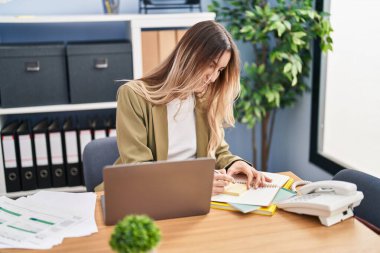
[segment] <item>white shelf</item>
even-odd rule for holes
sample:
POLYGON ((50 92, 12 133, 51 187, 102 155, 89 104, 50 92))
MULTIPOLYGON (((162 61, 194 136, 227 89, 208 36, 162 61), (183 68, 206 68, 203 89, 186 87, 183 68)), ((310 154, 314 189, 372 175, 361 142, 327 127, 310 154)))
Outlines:
MULTIPOLYGON (((31 24, 54 23, 70 23, 93 22, 125 22, 129 29, 132 48, 133 70, 133 78, 137 79, 142 77, 142 58, 141 35, 142 29, 149 28, 169 28, 190 27, 196 23, 202 21, 215 19, 215 13, 209 12, 201 13, 181 13, 159 14, 133 14, 79 15, 37 16, 0 16, 0 24, 31 24)), ((110 109, 116 108, 116 102, 105 102, 103 103, 73 104, 56 105, 12 108, 0 108, 0 130, 7 116, 5 115, 30 114, 36 113, 59 112, 91 110, 110 109)), ((10 197, 16 197, 23 196, 37 192, 39 190, 27 191, 23 191, 12 193, 6 193, 5 179, 4 176, 2 151, 0 146, 0 196, 4 195, 10 197)), ((84 186, 76 187, 50 188, 44 190, 63 191, 70 191, 74 192, 86 190, 84 186)))
POLYGON ((17 192, 7 193, 4 195, 10 198, 16 198, 33 194, 38 192, 39 191, 43 190, 52 191, 74 192, 86 192, 86 187, 84 186, 76 186, 72 187, 65 187, 51 188, 39 189, 27 191, 21 191, 17 192))
POLYGON ((116 108, 116 102, 103 102, 99 103, 95 103, 75 104, 53 105, 41 106, 27 107, 23 107, 4 109, 0 109, 0 115, 22 114, 39 113, 52 112, 75 111, 90 110, 109 109, 116 108))
POLYGON ((30 24, 53 23, 101 22, 129 22, 130 34, 132 45, 133 73, 134 80, 142 77, 142 62, 141 58, 142 54, 141 39, 141 30, 145 28, 162 28, 189 27, 200 21, 209 20, 215 20, 215 13, 211 12, 201 12, 199 13, 180 13, 158 14, 110 14, 88 15, 78 15, 38 16, 0 16, 0 24, 30 24))
POLYGON ((4 16, 0 17, 0 23, 12 24, 13 23, 23 23, 21 24, 34 23, 38 24, 41 23, 61 23, 84 22, 107 22, 139 20, 169 20, 172 22, 172 26, 175 26, 177 21, 183 19, 204 19, 214 19, 215 15, 214 13, 206 12, 201 12, 199 13, 181 13, 159 14, 109 14, 87 15, 66 15, 50 16, 46 15, 42 16, 32 16, 28 15, 22 16, 4 16))

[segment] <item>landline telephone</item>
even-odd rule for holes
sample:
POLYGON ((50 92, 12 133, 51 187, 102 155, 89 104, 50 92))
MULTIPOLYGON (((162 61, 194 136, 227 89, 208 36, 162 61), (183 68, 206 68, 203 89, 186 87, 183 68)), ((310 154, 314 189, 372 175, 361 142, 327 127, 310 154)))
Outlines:
POLYGON ((322 224, 326 226, 330 226, 353 216, 353 208, 359 205, 364 196, 362 192, 357 190, 356 185, 352 183, 332 180, 333 181, 321 181, 307 184, 298 190, 298 195, 278 203, 278 207, 286 211, 310 215, 318 216, 322 224))

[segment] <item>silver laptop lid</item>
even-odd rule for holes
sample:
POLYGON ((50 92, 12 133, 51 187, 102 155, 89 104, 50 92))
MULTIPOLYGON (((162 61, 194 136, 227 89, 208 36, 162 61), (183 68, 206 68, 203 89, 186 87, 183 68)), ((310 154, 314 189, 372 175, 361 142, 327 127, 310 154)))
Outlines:
POLYGON ((157 220, 207 214, 210 209, 210 202, 212 191, 213 175, 215 167, 215 160, 208 158, 181 161, 164 161, 108 166, 104 168, 103 172, 104 188, 104 194, 105 198, 103 211, 106 225, 112 225, 116 223, 126 215, 131 214, 145 214, 157 220))

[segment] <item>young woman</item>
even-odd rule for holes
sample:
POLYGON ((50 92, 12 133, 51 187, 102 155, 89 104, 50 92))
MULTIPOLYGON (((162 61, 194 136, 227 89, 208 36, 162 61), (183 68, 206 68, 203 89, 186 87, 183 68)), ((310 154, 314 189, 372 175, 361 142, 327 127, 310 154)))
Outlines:
POLYGON ((165 160, 182 160, 200 157, 215 157, 217 169, 222 173, 215 173, 213 184, 213 194, 222 193, 234 174, 243 173, 248 176, 248 185, 257 187, 270 180, 242 159, 230 153, 228 144, 224 140, 224 127, 234 126, 233 104, 240 91, 240 69, 239 52, 230 35, 223 26, 213 21, 205 21, 196 24, 188 30, 167 59, 147 75, 140 79, 131 81, 121 86, 118 92, 116 122, 117 140, 120 156, 115 164, 165 160))

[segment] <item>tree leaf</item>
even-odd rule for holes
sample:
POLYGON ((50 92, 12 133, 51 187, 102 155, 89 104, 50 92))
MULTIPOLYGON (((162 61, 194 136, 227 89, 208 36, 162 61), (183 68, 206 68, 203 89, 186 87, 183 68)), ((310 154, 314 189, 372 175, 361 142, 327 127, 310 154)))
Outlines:
POLYGON ((255 114, 257 118, 261 119, 262 116, 259 108, 257 107, 255 107, 254 110, 254 114, 255 114))
POLYGON ((290 31, 292 26, 291 27, 291 23, 288 21, 287 20, 283 21, 283 22, 286 28, 290 31))
POLYGON ((297 70, 297 66, 293 64, 291 70, 292 76, 295 77, 297 76, 298 71, 297 70))
POLYGON ((277 27, 278 36, 281 37, 282 35, 286 30, 285 24, 284 26, 281 22, 278 22, 277 27))
POLYGON ((217 8, 221 7, 220 6, 219 2, 215 0, 213 0, 212 3, 213 6, 217 8))
POLYGON ((263 10, 260 6, 256 5, 255 8, 257 13, 261 16, 263 16, 263 10))
POLYGON ((247 26, 243 26, 240 30, 241 33, 246 33, 252 30, 253 29, 252 26, 246 25, 247 26))
POLYGON ((307 34, 305 32, 299 31, 301 32, 293 32, 292 35, 298 38, 302 38, 306 36, 307 34))
POLYGON ((272 93, 274 92, 267 92, 265 95, 268 102, 271 103, 275 98, 274 94, 272 93))
POLYGON ((295 63, 297 67, 297 70, 300 74, 302 71, 302 65, 300 61, 296 61, 295 63))
POLYGON ((256 16, 254 12, 247 10, 245 13, 248 18, 255 18, 256 16))
POLYGON ((297 37, 293 37, 292 39, 294 44, 297 45, 304 45, 305 43, 303 40, 297 37))
POLYGON ((258 72, 257 70, 258 74, 263 74, 265 70, 265 64, 261 64, 258 68, 258 72))
POLYGON ((291 70, 293 65, 291 64, 293 63, 287 62, 289 63, 285 64, 283 71, 285 73, 291 72, 289 71, 291 70))
POLYGON ((290 85, 295 86, 296 85, 298 81, 297 77, 294 77, 292 81, 292 84, 290 85))

